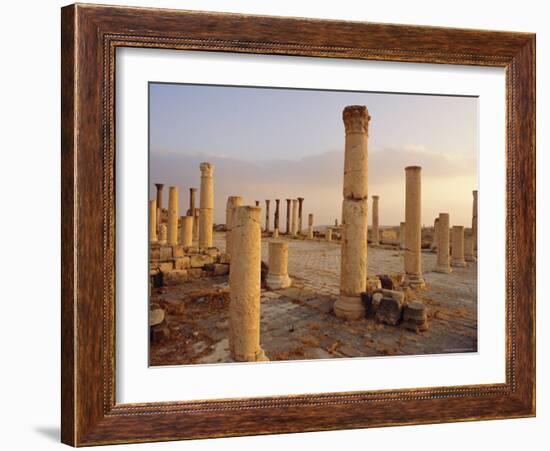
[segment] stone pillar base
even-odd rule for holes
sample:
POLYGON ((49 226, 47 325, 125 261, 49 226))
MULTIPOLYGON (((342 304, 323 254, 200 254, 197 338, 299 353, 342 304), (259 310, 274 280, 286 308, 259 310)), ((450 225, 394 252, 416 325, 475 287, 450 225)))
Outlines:
POLYGON ((269 358, 266 356, 264 351, 260 348, 254 355, 233 355, 232 357, 233 361, 238 362, 252 362, 269 361, 269 358))
POLYGON ((465 261, 468 262, 477 262, 477 258, 474 256, 465 256, 465 261))
POLYGON ((451 266, 456 267, 467 267, 468 265, 465 260, 451 259, 451 266))
POLYGON ((273 233, 273 238, 279 238, 279 230, 280 229, 276 228, 273 233))
POLYGON ((421 275, 417 275, 407 274, 405 276, 405 280, 404 285, 414 289, 425 289, 426 285, 425 281, 421 275))
POLYGON ((340 295, 339 299, 335 301, 333 308, 334 312, 337 317, 349 320, 357 320, 365 317, 366 313, 365 307, 364 307, 361 296, 350 296, 340 295))
POLYGON ((444 273, 448 274, 452 272, 452 268, 450 266, 444 267, 446 266, 437 266, 434 270, 434 272, 443 273, 444 273))
POLYGON ((287 288, 291 286, 291 280, 288 274, 282 275, 268 274, 266 279, 266 283, 269 288, 273 290, 287 288))

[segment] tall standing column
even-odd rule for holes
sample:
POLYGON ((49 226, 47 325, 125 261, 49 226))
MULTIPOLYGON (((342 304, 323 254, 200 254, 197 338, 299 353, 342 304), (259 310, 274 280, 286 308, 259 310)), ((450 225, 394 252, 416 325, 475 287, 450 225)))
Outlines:
POLYGON ((314 215, 310 213, 308 216, 308 237, 309 239, 313 239, 314 236, 313 231, 313 227, 314 215))
POLYGON ((212 247, 213 223, 214 193, 214 186, 213 179, 214 165, 207 162, 200 163, 201 176, 200 199, 199 249, 203 249, 212 247))
POLYGON ((476 262, 477 260, 474 250, 474 239, 472 233, 469 233, 465 232, 464 241, 464 257, 466 262, 476 262))
POLYGON ((406 176, 406 199, 405 218, 406 226, 405 259, 405 283, 411 287, 420 289, 425 287, 425 283, 422 273, 421 246, 421 167, 417 166, 410 166, 405 168, 406 176))
POLYGON ((163 192, 164 184, 156 183, 155 184, 155 185, 157 189, 156 197, 157 215, 157 232, 160 233, 160 226, 162 222, 162 218, 163 198, 163 192))
POLYGON ((173 246, 178 244, 178 201, 179 203, 178 188, 175 186, 170 186, 169 191, 168 217, 167 232, 167 244, 173 246))
POLYGON ((258 361, 267 359, 260 345, 260 303, 261 281, 261 208, 253 206, 240 206, 235 209, 234 221, 232 231, 232 246, 233 258, 229 277, 230 293, 229 316, 229 339, 231 356, 236 361, 258 361))
POLYGON ((281 289, 289 287, 292 284, 288 274, 288 243, 284 241, 270 241, 269 246, 269 269, 266 281, 267 286, 271 289, 281 289))
POLYGON ((400 222, 400 249, 405 249, 405 243, 406 227, 406 223, 404 222, 400 222))
POLYGON ((199 230, 200 210, 197 208, 194 209, 193 218, 193 241, 198 242, 199 238, 199 230))
POLYGON ((361 295, 366 289, 367 273, 367 244, 368 222, 368 126, 370 117, 366 106, 347 106, 343 112, 343 118, 345 129, 345 148, 342 218, 341 259, 340 284, 340 296, 334 305, 334 312, 339 317, 347 319, 358 319, 365 316, 365 309, 362 302, 361 295))
POLYGON ((373 202, 372 207, 372 216, 373 214, 372 223, 372 241, 371 239, 373 245, 380 245, 379 234, 379 195, 373 195, 372 198, 373 202))
POLYGON ((473 240, 474 250, 477 249, 478 231, 478 224, 477 213, 478 209, 477 205, 478 197, 478 192, 479 191, 475 190, 472 192, 473 196, 473 200, 472 223, 472 236, 473 240))
POLYGON ((325 236, 327 242, 331 242, 332 240, 332 228, 329 227, 326 229, 325 236))
POLYGON ((439 218, 434 219, 434 231, 431 245, 430 246, 430 250, 433 251, 437 250, 438 246, 439 236, 439 232, 438 228, 439 222, 439 218))
POLYGON ((466 267, 467 264, 464 258, 464 226, 452 226, 452 235, 451 258, 451 266, 456 267, 466 267))
POLYGON ((195 200, 197 188, 189 188, 189 208, 187 211, 187 216, 194 216, 194 212, 196 207, 195 200))
POLYGON ((298 198, 297 199, 299 204, 298 205, 298 221, 297 232, 300 236, 302 233, 302 226, 303 204, 304 198, 300 197, 298 198))
POLYGON ((161 224, 160 229, 159 244, 163 245, 167 244, 167 228, 166 224, 161 224))
POLYGON ((270 214, 270 200, 268 199, 265 200, 266 207, 265 226, 265 232, 268 233, 270 232, 269 220, 270 214))
POLYGON ((157 224, 157 207, 156 200, 149 200, 149 238, 151 243, 155 243, 158 241, 157 224))
POLYGON ((193 220, 194 220, 193 216, 186 215, 181 217, 181 240, 180 244, 185 247, 192 247, 193 231, 193 220))
POLYGON ((286 222, 286 232, 284 232, 288 235, 290 232, 290 209, 291 199, 286 199, 286 222))
POLYGON ((291 228, 291 234, 294 236, 298 235, 297 234, 297 224, 298 204, 298 200, 296 199, 292 199, 292 207, 291 228))
POLYGON ((435 269, 436 272, 447 273, 453 272, 450 265, 450 224, 449 213, 440 213, 439 216, 438 226, 437 261, 437 265, 435 269))
POLYGON ((279 234, 279 225, 280 205, 280 199, 275 199, 276 204, 274 216, 274 237, 277 238, 279 234))
POLYGON ((242 206, 243 201, 241 196, 229 196, 227 200, 226 209, 226 247, 225 252, 230 259, 232 251, 231 249, 232 243, 232 230, 235 219, 235 211, 237 207, 242 206))

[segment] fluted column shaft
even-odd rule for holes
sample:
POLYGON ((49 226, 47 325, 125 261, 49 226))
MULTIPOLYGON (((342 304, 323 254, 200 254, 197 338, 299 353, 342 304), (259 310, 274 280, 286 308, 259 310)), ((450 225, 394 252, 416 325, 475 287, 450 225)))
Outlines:
POLYGON ((410 166, 405 168, 406 176, 406 195, 405 218, 406 225, 405 260, 405 269, 406 283, 413 288, 424 288, 425 284, 422 273, 421 244, 421 167, 417 166, 410 166))
POLYGON ((200 164, 201 176, 200 199, 200 210, 199 233, 199 248, 202 249, 212 247, 213 227, 214 192, 214 184, 213 179, 214 165, 206 162, 200 164))
POLYGON ((178 203, 179 203, 178 188, 175 186, 171 186, 169 189, 168 219, 167 230, 167 241, 168 245, 178 245, 178 203))
POLYGON ((380 243, 379 236, 379 196, 375 195, 371 197, 373 202, 372 207, 372 212, 373 216, 372 221, 372 244, 377 245, 380 243))

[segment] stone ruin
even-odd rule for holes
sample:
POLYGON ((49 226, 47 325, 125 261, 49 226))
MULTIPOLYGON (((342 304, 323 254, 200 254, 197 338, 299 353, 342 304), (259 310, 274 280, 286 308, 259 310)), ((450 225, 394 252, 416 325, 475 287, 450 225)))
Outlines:
MULTIPOLYGON (((214 202, 213 179, 214 165, 201 162, 200 206, 195 208, 195 188, 190 188, 190 207, 184 216, 178 216, 178 187, 170 186, 168 208, 164 210, 162 202, 163 184, 157 184, 157 198, 149 203, 150 270, 152 285, 176 284, 203 277, 229 274, 230 304, 229 348, 234 361, 257 361, 268 360, 260 345, 260 281, 265 277, 266 285, 273 290, 288 288, 292 283, 288 273, 288 243, 279 239, 280 235, 295 239, 338 241, 341 249, 340 294, 333 307, 335 315, 346 320, 369 318, 381 323, 393 326, 399 325, 417 333, 428 329, 428 314, 426 306, 415 298, 414 291, 425 289, 421 253, 423 248, 437 253, 436 272, 451 273, 453 267, 463 267, 476 259, 477 239, 477 191, 473 192, 472 228, 466 234, 463 226, 450 226, 449 213, 442 213, 435 219, 431 241, 425 243, 421 221, 421 167, 406 166, 405 219, 396 229, 382 229, 379 223, 379 195, 372 196, 372 225, 369 242, 374 246, 389 246, 401 250, 404 256, 404 270, 402 274, 367 277, 368 257, 368 127, 370 118, 366 106, 349 106, 344 109, 345 148, 342 213, 341 224, 324 228, 324 232, 314 231, 314 213, 308 213, 307 230, 303 230, 304 197, 286 198, 286 227, 284 233, 280 228, 280 199, 275 199, 275 209, 271 228, 270 199, 265 200, 265 224, 262 228, 260 201, 255 201, 255 206, 244 205, 241 196, 229 196, 226 207, 226 247, 224 253, 212 245, 214 202), (261 259, 261 238, 273 238, 269 243, 269 265, 264 274, 261 259)), ((152 304, 150 319, 152 339, 160 339, 167 334, 163 311, 152 304)))

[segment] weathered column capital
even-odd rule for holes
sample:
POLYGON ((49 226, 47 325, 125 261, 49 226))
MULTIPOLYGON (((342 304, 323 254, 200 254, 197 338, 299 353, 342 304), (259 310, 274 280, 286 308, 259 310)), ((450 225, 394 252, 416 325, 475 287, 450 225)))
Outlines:
POLYGON ((343 111, 343 118, 345 129, 346 134, 355 133, 364 133, 368 134, 368 128, 370 117, 366 106, 353 105, 351 106, 347 106, 343 111))
POLYGON ((207 162, 203 162, 201 163, 200 164, 200 169, 202 174, 200 175, 205 176, 213 176, 214 170, 214 165, 211 163, 207 162))
POLYGON ((164 186, 164 184, 160 183, 155 183, 155 187, 159 190, 162 190, 164 186))

